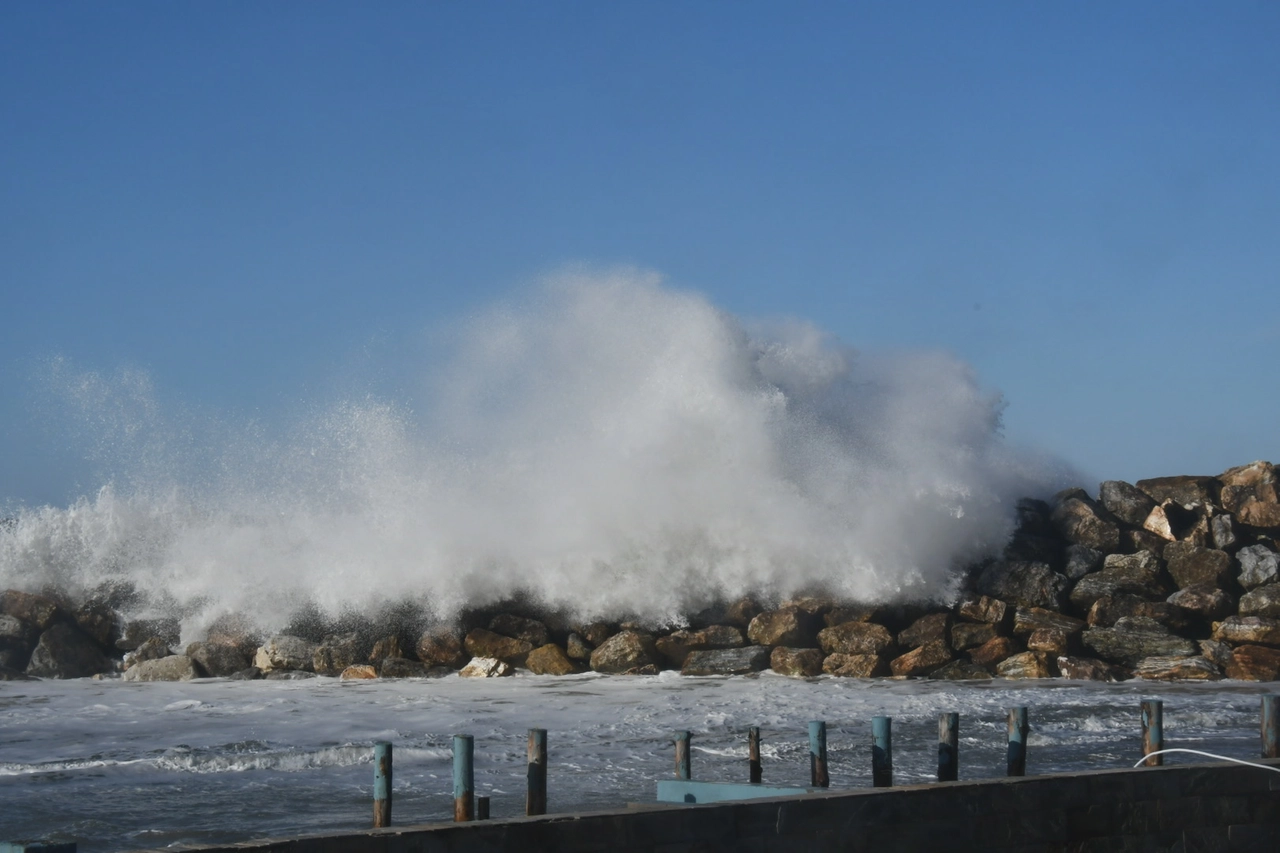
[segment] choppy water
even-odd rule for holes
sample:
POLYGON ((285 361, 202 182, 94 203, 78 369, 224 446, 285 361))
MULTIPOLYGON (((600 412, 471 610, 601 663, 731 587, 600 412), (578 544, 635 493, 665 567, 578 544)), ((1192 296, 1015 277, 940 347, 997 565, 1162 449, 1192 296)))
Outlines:
MULTIPOLYGON (((935 771, 937 714, 957 710, 961 715, 961 779, 995 777, 1004 774, 1005 710, 1018 704, 1030 707, 1029 773, 1127 766, 1140 757, 1139 699, 1164 698, 1166 743, 1247 759, 1259 754, 1259 697, 1267 688, 1250 684, 1175 685, 1054 682, 944 683, 760 677, 690 678, 668 673, 653 677, 534 677, 348 682, 327 679, 287 682, 134 683, 93 681, 0 683, 0 840, 33 837, 79 841, 82 851, 117 850, 367 827, 371 814, 373 741, 394 742, 394 817, 397 825, 451 819, 451 735, 474 734, 477 794, 490 796, 495 818, 523 812, 526 731, 534 726, 549 729, 549 811, 613 807, 654 798, 655 781, 672 773, 672 732, 691 729, 695 779, 746 781, 746 728, 761 725, 765 781, 807 785, 807 721, 826 719, 832 787, 870 786, 870 719, 877 714, 892 715, 897 782, 928 782, 935 771)), ((1170 755, 1168 763, 1200 759, 1170 755)))

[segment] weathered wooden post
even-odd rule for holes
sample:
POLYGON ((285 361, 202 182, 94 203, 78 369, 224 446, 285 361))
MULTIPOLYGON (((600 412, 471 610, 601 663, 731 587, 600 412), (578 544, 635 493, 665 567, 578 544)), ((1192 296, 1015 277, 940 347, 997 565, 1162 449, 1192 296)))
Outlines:
POLYGON ((891 718, 887 716, 874 716, 872 722, 872 771, 874 787, 891 787, 893 783, 893 770, 892 751, 891 718))
POLYGON ((762 783, 762 770, 760 750, 760 728, 754 726, 749 728, 748 737, 749 759, 749 782, 755 784, 762 783))
POLYGON ((689 731, 681 731, 676 733, 675 742, 675 756, 676 778, 683 780, 691 780, 690 740, 691 736, 689 731))
POLYGON ((475 798, 476 808, 476 820, 481 821, 490 819, 490 796, 479 796, 475 798))
POLYGON ((938 768, 937 775, 938 781, 956 781, 958 777, 958 743, 959 713, 953 712, 941 714, 938 720, 938 768))
POLYGON ((1280 726, 1280 696, 1273 695, 1264 695, 1261 699, 1261 723, 1262 757, 1267 758, 1275 758, 1280 757, 1280 735, 1277 730, 1280 726))
POLYGON ((1019 706, 1009 710, 1007 720, 1007 735, 1008 739, 1006 776, 1025 776, 1026 764, 1027 740, 1029 732, 1028 715, 1027 707, 1019 706))
POLYGON ((811 758, 811 786, 824 788, 829 787, 829 777, 827 763, 826 721, 810 721, 808 725, 810 760, 811 758))
POLYGON ((1143 748, 1145 759, 1144 766, 1162 766, 1164 756, 1151 754, 1164 749, 1162 717, 1163 704, 1161 700, 1141 700, 1141 713, 1143 748))
POLYGON ((526 816, 542 815, 546 813, 547 793, 547 731, 543 729, 530 729, 528 733, 527 750, 527 783, 526 816))
POLYGON ((475 815, 474 806, 474 738, 469 735, 455 735, 453 739, 453 756, 454 820, 458 822, 472 821, 475 815))
POLYGON ((391 823, 392 789, 392 744, 388 742, 375 742, 374 747, 374 783, 373 828, 389 827, 391 823))

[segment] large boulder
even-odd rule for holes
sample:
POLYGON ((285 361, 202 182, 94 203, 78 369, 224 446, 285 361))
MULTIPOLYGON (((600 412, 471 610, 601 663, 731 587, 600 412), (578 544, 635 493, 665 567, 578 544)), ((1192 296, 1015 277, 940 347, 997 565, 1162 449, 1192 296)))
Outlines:
POLYGON ((1100 502, 1112 514, 1129 525, 1141 528, 1156 503, 1147 493, 1124 481, 1105 481, 1100 486, 1100 502))
POLYGON ((977 623, 987 623, 999 626, 1006 626, 1013 614, 1013 607, 998 598, 982 595, 963 599, 956 605, 956 614, 959 618, 977 623))
POLYGON ((579 666, 572 661, 560 647, 551 643, 546 643, 531 651, 527 656, 526 665, 530 671, 537 675, 553 675, 558 676, 570 674, 579 671, 579 666))
POLYGON ((0 665, 11 669, 20 670, 25 667, 38 636, 33 627, 10 615, 0 613, 0 665))
POLYGON ((1199 619, 1206 621, 1220 620, 1236 612, 1237 602, 1229 593, 1215 587, 1207 586, 1191 586, 1176 592, 1168 597, 1167 602, 1199 619))
POLYGON ((1213 624, 1213 639, 1236 645, 1253 645, 1280 646, 1280 620, 1256 616, 1232 616, 1213 624))
POLYGON ((1149 551, 1141 551, 1135 554, 1125 555, 1112 554, 1105 559, 1103 570, 1086 576, 1080 580, 1070 594, 1071 603, 1086 613, 1096 600, 1104 596, 1128 593, 1155 600, 1162 600, 1170 593, 1161 577, 1160 559, 1149 551))
POLYGON ((762 612, 752 619, 747 632, 748 638, 754 645, 773 646, 809 647, 813 645, 817 628, 821 622, 813 612, 792 606, 772 611, 762 612))
POLYGON ((1202 505, 1216 504, 1219 489, 1221 485, 1216 478, 1200 476, 1187 476, 1183 475, 1139 480, 1135 485, 1159 504, 1169 499, 1184 507, 1190 507, 1197 504, 1202 505))
POLYGON ((1233 649, 1231 662, 1226 666, 1226 676, 1231 679, 1253 681, 1273 681, 1280 680, 1280 649, 1251 645, 1243 645, 1233 649))
POLYGON ((175 653, 167 641, 159 637, 152 637, 125 654, 122 661, 122 666, 125 671, 137 664, 145 661, 162 659, 175 653))
POLYGON ((1134 668, 1135 677, 1147 680, 1178 681, 1197 681, 1218 680, 1222 678, 1222 673, 1217 666, 1202 656, 1154 656, 1141 660, 1134 668))
POLYGON ((1274 583, 1258 587, 1243 595, 1239 601, 1239 616, 1256 616, 1274 618, 1280 618, 1280 583, 1274 583))
POLYGON ((1259 460, 1246 465, 1234 467, 1220 474, 1217 478, 1224 487, 1271 488, 1262 494, 1272 502, 1276 502, 1276 493, 1275 486, 1277 479, 1275 468, 1270 462, 1259 460))
POLYGON ((323 642, 315 648, 312 659, 313 669, 319 675, 340 676, 347 668, 369 660, 369 656, 366 652, 367 647, 362 641, 359 632, 351 632, 341 635, 331 635, 325 638, 323 642))
POLYGON ((1069 580, 1076 581, 1088 574, 1100 569, 1105 556, 1102 552, 1083 545, 1073 544, 1066 549, 1066 562, 1063 572, 1069 580))
POLYGON ((607 639, 592 652, 590 659, 591 668, 598 672, 620 674, 647 666, 659 666, 659 657, 653 637, 647 633, 631 630, 624 630, 607 639))
POLYGON ((1044 652, 1055 658, 1072 650, 1074 636, 1058 629, 1044 628, 1031 632, 1026 638, 1025 642, 1027 650, 1031 652, 1044 652))
POLYGON ((778 674, 801 677, 809 677, 821 674, 824 656, 820 650, 815 648, 795 648, 778 646, 773 649, 770 656, 770 668, 778 674))
POLYGON ((886 671, 884 659, 881 655, 867 654, 850 654, 834 653, 825 657, 822 663, 822 669, 824 673, 839 677, 869 678, 884 675, 886 671))
POLYGON ((996 674, 1001 677, 1013 679, 1040 678, 1052 678, 1055 674, 1051 662, 1051 658, 1047 653, 1038 651, 1027 651, 1010 657, 1000 662, 996 667, 996 674))
POLYGON ((361 680, 371 680, 379 678, 376 668, 367 664, 355 664, 343 669, 339 675, 340 680, 344 681, 361 680))
POLYGON ((1195 643, 1172 634, 1166 627, 1146 617, 1127 617, 1120 620, 1112 628, 1093 628, 1082 632, 1082 643, 1101 659, 1131 667, 1135 666, 1142 660, 1150 657, 1165 656, 1189 657, 1198 654, 1198 648, 1195 643))
POLYGON ((540 621, 508 613, 497 614, 490 622, 487 628, 492 632, 528 642, 534 648, 546 645, 549 641, 549 633, 545 624, 540 621))
POLYGON ((271 638, 257 650, 253 664, 266 675, 274 671, 312 671, 316 645, 300 637, 289 635, 278 635, 271 638))
POLYGON ((977 591, 981 594, 1000 599, 1025 607, 1040 607, 1059 610, 1064 606, 1069 582, 1065 576, 1053 571, 1049 564, 1036 562, 996 562, 984 569, 977 581, 977 591))
POLYGON ((890 662, 891 673, 896 676, 918 676, 927 675, 953 659, 951 650, 945 640, 932 640, 890 662))
POLYGON ((881 655, 894 649, 894 638, 887 628, 879 624, 862 622, 848 622, 836 626, 824 629, 818 633, 817 640, 823 651, 828 654, 863 655, 881 655))
POLYGON ((377 667, 385 660, 391 658, 406 658, 404 647, 398 634, 389 634, 374 642, 368 655, 367 662, 377 667))
POLYGON ((522 666, 528 654, 533 648, 532 644, 526 640, 505 636, 480 627, 467 633, 464 642, 464 646, 468 654, 475 658, 495 658, 504 661, 513 666, 522 666))
POLYGON ((1105 553, 1113 553, 1120 547, 1120 527, 1106 510, 1095 504, 1080 492, 1061 500, 1053 511, 1051 518, 1060 535, 1070 543, 1083 545, 1105 553))
POLYGON ((1056 662, 1058 671, 1063 678, 1075 680, 1085 680, 1114 682, 1120 680, 1120 674, 1114 666, 1099 660, 1091 658, 1084 658, 1064 655, 1057 658, 1056 662))
POLYGON ((478 657, 473 659, 459 671, 459 676, 469 678, 478 677, 482 678, 510 676, 514 671, 512 667, 503 661, 493 658, 484 658, 478 657))
POLYGON ((250 660, 238 646, 226 643, 198 642, 189 645, 186 650, 186 656, 194 663, 201 674, 210 677, 224 677, 232 675, 250 666, 250 660))
POLYGON ((1164 550, 1163 554, 1169 574, 1180 589, 1202 585, 1222 587, 1229 583, 1232 564, 1231 556, 1222 550, 1199 547, 1187 542, 1172 542, 1164 550))
POLYGON ((89 601, 74 610, 72 617, 77 627, 106 649, 112 648, 121 635, 122 621, 118 613, 105 602, 89 601))
POLYGON ((567 638, 565 649, 568 657, 573 660, 583 662, 589 661, 593 647, 583 638, 575 632, 570 632, 567 638))
POLYGON ((1245 589, 1251 589, 1280 580, 1280 555, 1264 545, 1259 544, 1242 548, 1236 553, 1241 569, 1238 580, 1245 589))
POLYGON ((897 640, 900 646, 907 649, 917 648, 929 642, 938 641, 947 642, 952 618, 949 613, 936 613, 923 616, 916 620, 906 629, 899 633, 897 640))
POLYGON ((423 631, 416 645, 416 652, 419 659, 429 666, 441 666, 456 669, 464 665, 467 660, 462 638, 454 628, 440 626, 423 631))
POLYGON ((1257 501, 1251 501, 1242 506, 1235 514, 1235 518, 1243 525, 1264 530, 1273 530, 1280 529, 1280 504, 1257 501))
POLYGON ((37 633, 45 631, 63 616, 63 611, 58 601, 46 595, 27 593, 16 590, 8 590, 0 594, 0 614, 11 616, 24 623, 33 631, 37 633))
POLYGON ((161 658, 142 661, 126 670, 122 680, 141 682, 164 681, 187 681, 199 677, 199 673, 193 660, 186 655, 172 655, 161 658))
POLYGON ((107 658, 94 640, 77 629, 65 623, 54 623, 40 635, 39 640, 31 654, 25 671, 28 675, 58 679, 88 677, 98 673, 111 672, 115 667, 114 662, 107 658))
POLYGON ((1175 633, 1185 632, 1191 628, 1195 618, 1194 614, 1166 601, 1153 602, 1128 593, 1119 593, 1097 599, 1090 608, 1087 618, 1088 626, 1101 628, 1112 627, 1122 618, 1131 617, 1146 617, 1154 620, 1175 633))
POLYGON ((770 667, 770 649, 763 646, 747 646, 738 648, 712 649, 691 651, 688 655, 681 670, 683 675, 732 675, 759 672, 770 667))
POLYGON ((727 625, 712 625, 698 630, 678 630, 669 635, 657 639, 654 644, 661 655, 674 667, 678 668, 682 667, 688 654, 692 651, 714 649, 738 648, 746 645, 740 629, 727 625))
POLYGON ((980 646, 998 636, 996 625, 985 623, 962 623, 955 623, 951 628, 950 637, 952 650, 961 651, 980 646))
POLYGON ((1026 608, 1018 607, 1015 612, 1013 631, 1015 635, 1027 635, 1037 631, 1048 630, 1055 631, 1070 636, 1078 634, 1083 631, 1086 626, 1083 620, 1043 608, 1033 607, 1026 608))
POLYGON ((996 665, 1001 661, 1023 651, 1023 647, 1015 639, 1000 636, 978 647, 968 651, 969 658, 973 663, 993 671, 996 665))

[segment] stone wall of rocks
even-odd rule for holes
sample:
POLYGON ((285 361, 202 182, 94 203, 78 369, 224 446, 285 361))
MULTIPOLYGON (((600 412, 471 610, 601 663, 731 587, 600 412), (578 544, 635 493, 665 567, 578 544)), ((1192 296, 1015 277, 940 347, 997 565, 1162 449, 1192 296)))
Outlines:
POLYGON ((574 622, 513 607, 464 614, 458 625, 425 627, 406 612, 385 620, 333 625, 314 615, 297 629, 264 639, 232 618, 215 625, 206 639, 180 649, 174 620, 124 621, 106 597, 75 603, 55 594, 31 594, 11 590, 0 595, 0 677, 79 677, 120 672, 129 680, 176 680, 208 676, 294 678, 324 675, 346 678, 431 677, 459 671, 463 676, 496 677, 524 668, 536 674, 561 675, 589 670, 626 676, 676 668, 686 675, 746 674, 770 669, 791 676, 975 678, 1029 678, 1207 680, 1223 678, 1268 681, 1280 679, 1280 513, 1274 466, 1257 461, 1213 477, 1183 476, 1101 484, 1096 498, 1081 489, 1068 489, 1047 502, 1026 499, 1017 503, 1018 528, 1000 558, 967 569, 961 599, 950 604, 861 604, 817 594, 770 605, 747 597, 690 615, 685 627, 674 629, 631 622, 574 622))

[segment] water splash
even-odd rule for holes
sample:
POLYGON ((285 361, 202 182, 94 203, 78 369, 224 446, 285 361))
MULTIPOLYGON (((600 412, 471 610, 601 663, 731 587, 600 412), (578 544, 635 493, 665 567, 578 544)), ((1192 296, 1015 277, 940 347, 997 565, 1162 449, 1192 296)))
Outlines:
POLYGON ((103 377, 59 364, 50 379, 74 402, 112 473, 107 485, 67 507, 24 508, 0 536, 0 585, 31 589, 51 585, 79 593, 110 581, 134 585, 145 605, 179 610, 190 635, 224 612, 244 613, 269 629, 308 601, 327 613, 370 610, 395 600, 414 599, 442 617, 519 593, 578 614, 674 619, 713 600, 751 592, 780 596, 815 588, 861 600, 947 596, 958 567, 999 550, 1012 530, 1013 500, 1057 486, 1053 468, 1008 447, 999 434, 1001 399, 981 388, 967 365, 940 353, 878 355, 854 352, 807 323, 749 327, 697 295, 668 288, 653 274, 624 271, 557 275, 524 301, 496 306, 465 323, 447 343, 448 359, 424 372, 425 399, 416 407, 367 397, 317 408, 278 432, 164 410, 144 374, 103 377))

